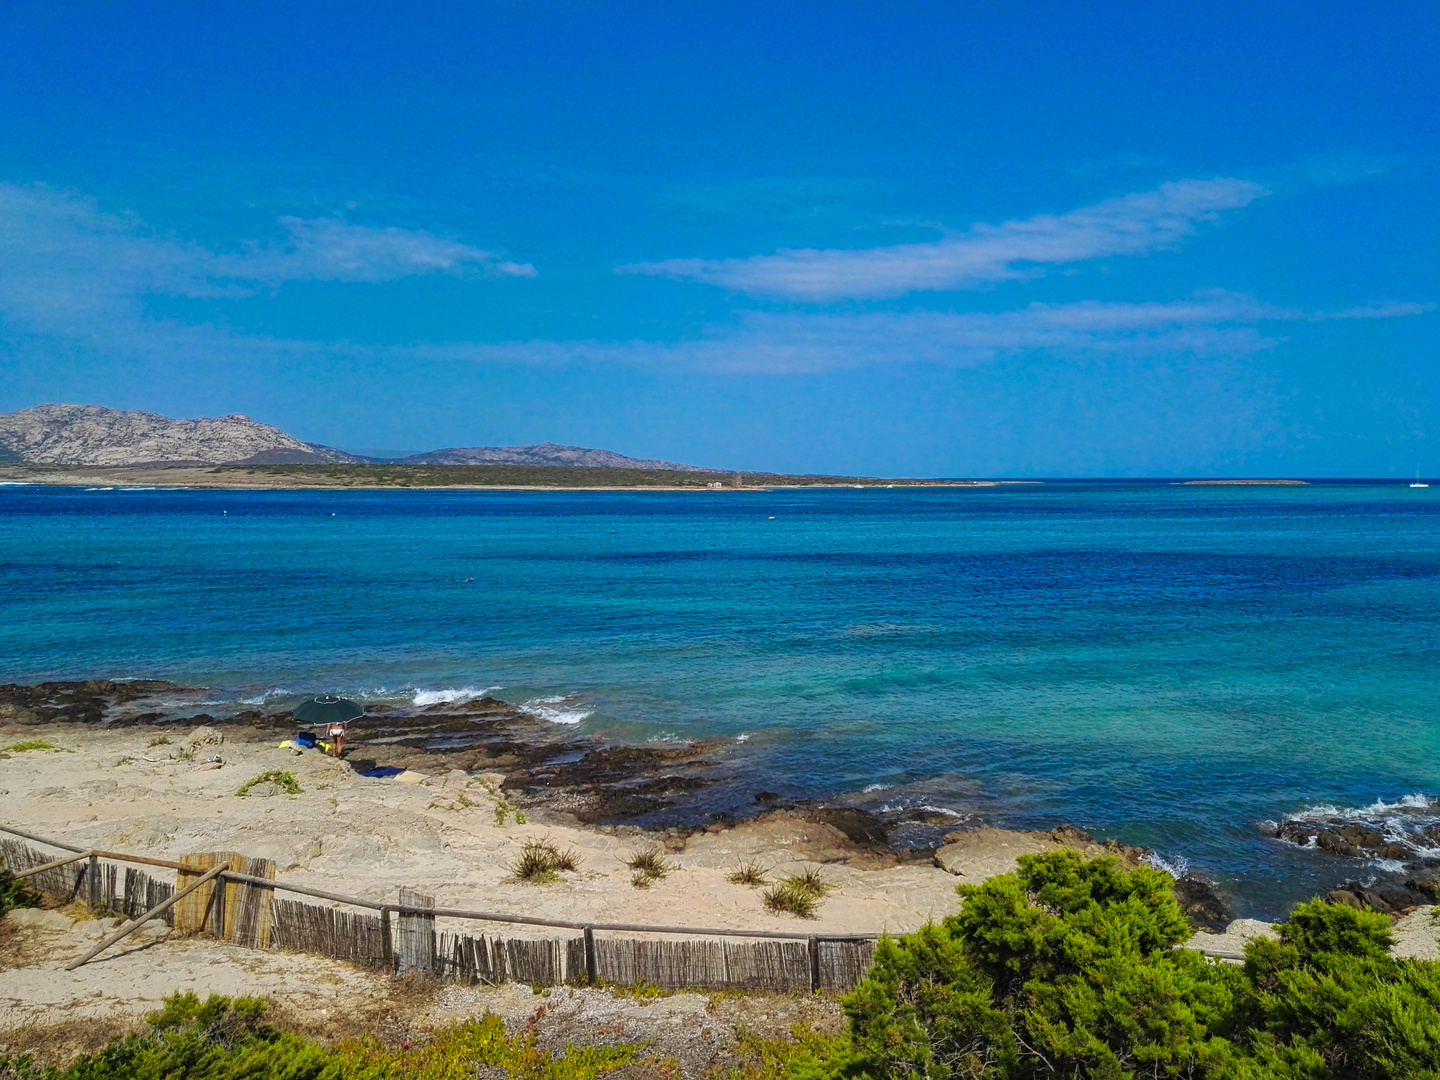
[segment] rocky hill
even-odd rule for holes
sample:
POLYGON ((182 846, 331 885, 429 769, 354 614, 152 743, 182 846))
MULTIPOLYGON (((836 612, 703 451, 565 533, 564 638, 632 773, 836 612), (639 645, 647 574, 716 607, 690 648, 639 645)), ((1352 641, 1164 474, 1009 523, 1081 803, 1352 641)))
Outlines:
POLYGON ((185 465, 238 463, 281 464, 353 462, 363 460, 337 450, 305 443, 274 427, 238 414, 216 418, 176 419, 153 413, 85 405, 53 404, 0 414, 0 460, 31 464, 113 466, 152 464, 185 465))
MULTIPOLYGON (((218 418, 176 419, 148 412, 87 405, 53 404, 0 414, 0 462, 105 467, 148 465, 236 465, 373 464, 383 461, 300 440, 279 429, 238 414, 218 418)), ((386 464, 417 465, 524 465, 705 472, 698 467, 655 460, 631 458, 606 450, 546 443, 530 446, 448 448, 410 456, 386 464)))
POLYGON ((605 450, 562 445, 547 442, 530 446, 447 448, 399 459, 399 464, 436 465, 479 465, 483 464, 573 466, 596 468, 636 469, 697 472, 708 471, 699 467, 650 459, 636 459, 605 450))

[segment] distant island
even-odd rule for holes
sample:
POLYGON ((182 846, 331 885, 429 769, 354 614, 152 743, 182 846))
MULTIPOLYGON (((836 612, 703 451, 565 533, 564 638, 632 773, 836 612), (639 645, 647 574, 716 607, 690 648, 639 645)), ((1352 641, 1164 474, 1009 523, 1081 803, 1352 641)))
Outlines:
POLYGON ((49 404, 0 415, 0 480, 64 485, 259 488, 458 488, 606 489, 629 488, 729 490, 771 487, 990 486, 1017 481, 900 479, 736 471, 625 456, 608 450, 544 443, 529 446, 445 448, 395 459, 369 457, 298 439, 282 430, 237 413, 219 418, 177 419, 155 413, 91 405, 49 404))

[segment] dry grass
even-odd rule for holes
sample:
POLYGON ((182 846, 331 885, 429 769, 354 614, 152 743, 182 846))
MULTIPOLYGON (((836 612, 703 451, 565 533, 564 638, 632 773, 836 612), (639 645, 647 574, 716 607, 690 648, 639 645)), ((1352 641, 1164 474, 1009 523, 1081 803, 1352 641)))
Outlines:
POLYGON ((727 881, 733 884, 756 888, 768 884, 768 868, 763 867, 756 859, 749 859, 738 864, 734 871, 727 875, 727 881))
POLYGON ((816 917, 820 903, 836 887, 822 878, 818 870, 811 868, 800 873, 787 876, 762 893, 762 901, 766 909, 776 914, 789 914, 798 918, 811 919, 816 917))
POLYGON ((520 854, 511 868, 513 880, 529 884, 547 884, 559 880, 560 871, 577 871, 579 866, 578 856, 573 849, 561 850, 549 837, 527 841, 523 846, 520 854))
POLYGON ((634 872, 631 879, 632 886, 643 889, 648 888, 656 881, 664 878, 673 868, 658 846, 645 849, 632 851, 625 865, 634 872))

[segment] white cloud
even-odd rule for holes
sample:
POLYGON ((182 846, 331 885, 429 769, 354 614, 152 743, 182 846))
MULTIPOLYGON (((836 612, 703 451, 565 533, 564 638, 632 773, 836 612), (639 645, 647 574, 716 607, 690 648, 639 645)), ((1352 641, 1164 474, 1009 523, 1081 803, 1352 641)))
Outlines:
POLYGON ((150 229, 132 215, 106 213, 91 200, 44 187, 0 184, 0 310, 9 324, 40 332, 116 331, 141 318, 148 295, 203 297, 242 296, 291 281, 382 282, 420 274, 477 272, 513 276, 534 276, 534 267, 501 259, 496 254, 422 231, 354 225, 339 219, 281 219, 289 237, 279 244, 249 243, 237 252, 220 252, 150 229))
POLYGON ((1215 219, 1222 210, 1242 207, 1269 193, 1261 185, 1245 180, 1223 178, 1166 183, 1153 191, 1130 194, 1058 215, 1044 214, 998 225, 976 224, 963 233, 932 242, 853 250, 783 250, 773 255, 718 260, 680 259, 620 266, 618 272, 656 275, 711 284, 754 295, 813 302, 901 295, 909 291, 962 289, 1031 276, 1041 267, 1121 255, 1138 255, 1175 246, 1194 231, 1198 223, 1215 219))
POLYGON ((1244 354, 1272 348, 1278 340, 1264 331, 1265 324, 1414 315, 1431 309, 1434 305, 1390 303, 1318 314, 1269 305, 1243 295, 1216 291, 1172 302, 1035 304, 1005 312, 873 312, 860 314, 748 313, 737 326, 718 328, 698 339, 680 343, 527 341, 493 344, 417 346, 406 353, 431 359, 519 363, 615 363, 654 369, 773 374, 799 374, 914 363, 966 367, 995 362, 1015 355, 1038 352, 1056 357, 1244 354))
MULTIPOLYGON (((100 356, 233 365, 266 358, 309 363, 341 358, 408 364, 421 362, 626 365, 666 371, 791 374, 916 363, 970 367, 1033 352, 1054 357, 1246 354, 1275 346, 1274 327, 1308 321, 1402 317, 1430 310, 1434 305, 1384 302, 1320 313, 1277 307, 1247 296, 1214 290, 1177 301, 1042 303, 1002 312, 886 311, 859 313, 748 312, 689 341, 573 341, 449 342, 380 347, 341 341, 283 339, 219 326, 154 317, 145 307, 150 295, 238 297, 291 280, 383 281, 413 274, 444 272, 531 273, 477 249, 423 232, 355 226, 340 221, 287 219, 287 241, 224 253, 148 229, 133 216, 103 213, 90 201, 44 189, 0 185, 0 343, 43 356, 59 342, 78 343, 100 356)), ((1114 249, 1119 212, 1091 210, 1112 224, 1079 230, 1089 235, 1107 234, 1114 249)), ((1161 230, 1156 214, 1148 227, 1137 226, 1131 245, 1150 243, 1161 230)), ((1055 253, 1065 229, 1038 229, 1055 253)), ((1184 221, 1197 220, 1203 200, 1192 194, 1184 221)), ((1070 238, 1070 250, 1093 250, 1099 242, 1070 238)), ((1013 236, 1008 251, 1022 250, 1013 236)))

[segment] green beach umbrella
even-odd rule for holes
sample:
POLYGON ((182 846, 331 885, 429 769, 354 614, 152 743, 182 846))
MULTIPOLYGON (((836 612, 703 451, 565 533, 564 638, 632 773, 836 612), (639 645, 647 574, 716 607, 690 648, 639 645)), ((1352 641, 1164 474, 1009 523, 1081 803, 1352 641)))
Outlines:
POLYGON ((307 699, 293 710, 293 715, 297 723, 319 726, 335 723, 346 723, 364 715, 364 709, 351 700, 327 695, 307 699))

